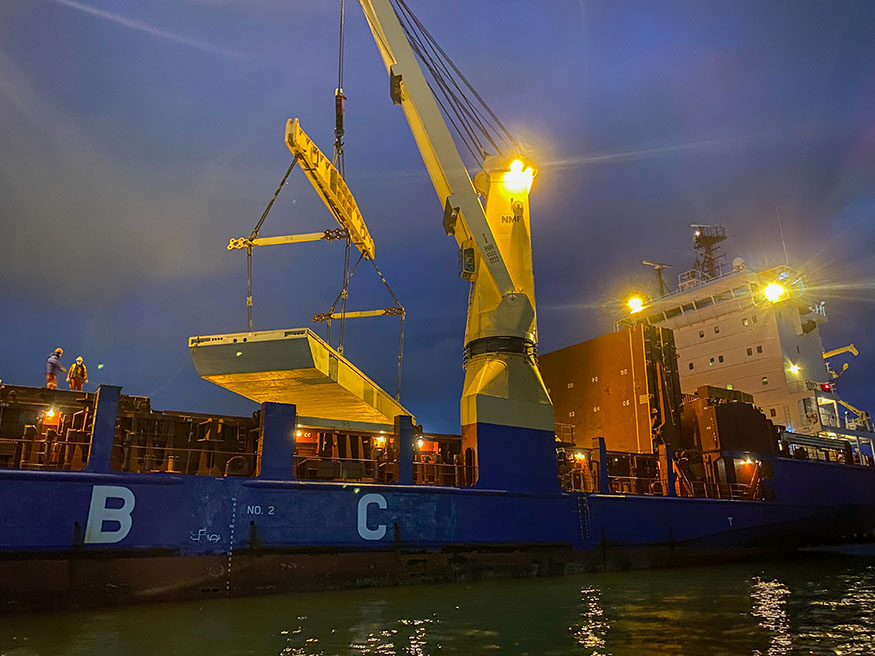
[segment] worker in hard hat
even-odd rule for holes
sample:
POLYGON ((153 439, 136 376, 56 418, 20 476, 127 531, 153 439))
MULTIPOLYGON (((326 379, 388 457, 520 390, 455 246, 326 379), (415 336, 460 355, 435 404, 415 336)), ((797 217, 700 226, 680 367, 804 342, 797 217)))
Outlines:
POLYGON ((68 371, 61 365, 61 357, 63 354, 63 349, 59 347, 55 349, 53 353, 48 358, 46 364, 46 389, 57 389, 57 374, 68 371))
POLYGON ((83 362, 83 358, 80 356, 76 358, 75 364, 71 365, 67 377, 70 389, 74 391, 82 391, 84 384, 88 382, 87 369, 83 362))

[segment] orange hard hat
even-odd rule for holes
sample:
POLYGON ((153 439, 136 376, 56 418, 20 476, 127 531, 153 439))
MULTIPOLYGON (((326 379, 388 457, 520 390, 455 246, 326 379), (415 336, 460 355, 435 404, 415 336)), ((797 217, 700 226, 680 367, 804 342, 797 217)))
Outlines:
POLYGON ((55 349, 55 352, 59 354, 63 354, 63 349, 59 347, 55 349))

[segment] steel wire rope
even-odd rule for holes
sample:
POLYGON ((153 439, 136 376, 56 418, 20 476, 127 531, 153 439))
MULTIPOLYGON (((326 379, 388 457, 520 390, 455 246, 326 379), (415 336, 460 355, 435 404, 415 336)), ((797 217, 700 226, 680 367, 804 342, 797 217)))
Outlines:
MULTIPOLYGON (((506 142, 515 149, 519 147, 516 141, 494 112, 465 76, 403 0, 394 0, 397 6, 396 14, 405 14, 402 26, 419 58, 442 88, 444 94, 453 105, 460 122, 473 123, 500 155, 503 151, 496 140, 506 142), (469 91, 483 109, 482 112, 460 86, 458 79, 469 91), (427 52, 429 48, 434 53, 434 57, 427 52), (450 85, 456 88, 458 93, 453 92, 450 85), (428 49, 423 44, 423 40, 429 45, 428 49), (460 114, 464 114, 468 117, 463 119, 460 114), (449 69, 455 72, 455 77, 449 69), (494 139, 490 133, 494 133, 494 139)), ((460 137, 465 137, 454 123, 460 137)), ((480 145, 482 154, 487 153, 480 145)))
POLYGON ((399 21, 412 48, 431 75, 441 92, 437 93, 430 82, 426 81, 436 101, 449 121, 453 125, 463 144, 471 154, 475 161, 482 156, 484 150, 473 129, 457 108, 453 108, 458 102, 452 95, 442 77, 435 67, 431 59, 423 49, 418 36, 411 32, 399 14, 399 21), (464 126, 464 131, 460 128, 456 121, 464 126), (445 101, 452 106, 449 110, 445 104, 445 101))
MULTIPOLYGON (((334 163, 340 174, 345 180, 345 159, 343 138, 345 134, 343 119, 344 108, 343 103, 343 86, 345 35, 345 0, 340 0, 340 13, 338 59, 338 81, 335 93, 335 108, 336 118, 334 153, 334 163)), ((342 301, 341 308, 339 338, 337 350, 339 354, 343 355, 346 321, 346 315, 350 274, 349 264, 350 260, 351 238, 348 230, 345 246, 342 285, 340 295, 342 301)), ((330 346, 331 321, 327 321, 326 334, 330 346)))
MULTIPOLYGON (((345 246, 343 284, 340 292, 330 307, 326 324, 327 338, 330 346, 331 328, 331 317, 340 301, 341 305, 339 342, 337 350, 339 354, 343 354, 349 283, 363 258, 369 260, 401 313, 398 361, 398 373, 396 389, 396 399, 400 399, 401 370, 403 354, 405 311, 397 297, 373 259, 364 257, 362 251, 351 271, 349 266, 350 260, 351 239, 348 233, 345 246)), ((345 177, 345 163, 343 138, 345 134, 343 123, 343 85, 345 38, 345 0, 340 0, 340 15, 338 61, 338 84, 335 94, 336 118, 334 153, 334 163, 343 179, 345 177)))
POLYGON ((399 348, 397 362, 396 400, 400 401, 402 373, 403 350, 404 340, 404 333, 406 317, 406 311, 395 294, 382 272, 372 258, 370 261, 381 280, 394 301, 396 306, 400 311, 399 348))
MULTIPOLYGON (((481 134, 490 142, 497 153, 502 154, 502 150, 489 133, 486 124, 486 118, 468 97, 462 89, 445 62, 448 57, 439 47, 436 42, 418 20, 406 4, 401 3, 405 11, 410 16, 405 20, 411 25, 411 29, 404 28, 409 40, 414 33, 421 50, 420 59, 427 57, 430 64, 429 69, 444 89, 444 93, 455 104, 457 114, 465 114, 468 121, 475 124, 481 134), (452 91, 450 84, 457 90, 458 94, 452 91), (416 33, 416 26, 418 27, 420 33, 416 33), (429 48, 434 55, 428 54, 429 48), (423 38, 428 47, 423 45, 423 38)), ((478 145, 481 151, 481 156, 485 157, 488 153, 478 139, 478 145)))
POLYGON ((483 156, 484 150, 483 145, 477 137, 475 130, 470 124, 467 118, 458 108, 459 103, 450 90, 431 59, 423 50, 420 44, 418 36, 410 32, 405 25, 401 23, 411 47, 431 75, 440 92, 435 91, 435 87, 427 80, 428 87, 447 119, 456 131, 462 143, 474 159, 475 162, 483 156))
POLYGON ((406 4, 405 0, 394 0, 400 5, 404 6, 406 10, 421 31, 442 57, 452 68, 461 80, 491 117, 498 129, 512 146, 518 147, 517 141, 471 83, 424 25, 409 8, 406 4))
POLYGON ((419 59, 431 74, 442 93, 437 93, 431 83, 427 83, 433 95, 447 118, 456 130, 463 143, 476 161, 478 157, 472 144, 476 145, 476 150, 482 155, 484 149, 468 119, 460 110, 460 104, 453 94, 437 67, 438 62, 432 57, 428 53, 419 34, 417 34, 410 19, 406 16, 402 16, 396 8, 396 15, 410 45, 419 59), (450 111, 441 99, 441 95, 453 110, 450 111), (463 125, 465 132, 460 129, 457 121, 463 125), (464 139, 466 132, 469 140, 464 139))
POLYGON ((252 231, 248 239, 250 243, 247 247, 247 328, 248 332, 252 332, 253 328, 253 272, 252 263, 253 247, 251 243, 257 237, 279 194, 285 185, 298 160, 297 154, 293 159, 290 165, 265 209, 261 217, 252 231))
POLYGON ((430 73, 440 92, 436 92, 431 83, 426 82, 448 121, 452 124, 461 140, 476 161, 485 157, 486 151, 481 141, 477 136, 477 132, 471 124, 471 119, 469 113, 465 111, 460 101, 453 93, 443 76, 438 69, 437 62, 426 52, 419 36, 402 24, 412 48, 422 63, 430 73), (460 129, 459 125, 463 125, 464 131, 460 129))

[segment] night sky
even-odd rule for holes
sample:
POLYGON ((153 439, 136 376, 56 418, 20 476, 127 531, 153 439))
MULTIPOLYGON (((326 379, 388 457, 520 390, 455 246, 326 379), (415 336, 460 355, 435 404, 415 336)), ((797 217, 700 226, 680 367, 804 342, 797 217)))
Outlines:
MULTIPOLYGON (((790 261, 806 273, 831 317, 822 332, 826 349, 855 342, 861 352, 842 381, 841 393, 854 404, 875 407, 875 2, 543 0, 407 0, 409 4, 541 167, 532 192, 532 230, 542 353, 607 332, 624 295, 653 284, 642 258, 675 264, 670 278, 693 265, 690 224, 723 223, 731 236, 725 251, 760 267, 784 262, 775 209, 781 214, 790 261)), ((296 116, 326 154, 332 150, 340 0, 4 0, 0 16, 0 380, 12 384, 42 385, 44 361, 54 347, 64 346, 66 366, 79 354, 90 366, 92 383, 122 384, 124 393, 151 395, 155 408, 249 414, 256 405, 197 378, 186 347, 189 335, 245 331, 245 255, 224 250, 229 238, 249 234, 292 158, 283 141, 285 119, 296 116)), ((377 261, 408 311, 402 400, 428 431, 457 431, 467 284, 457 278, 456 242, 441 231, 442 212, 401 111, 389 99, 387 76, 357 1, 347 0, 347 178, 376 242, 377 261)), ((343 247, 337 242, 260 249, 255 252, 255 328, 311 327, 312 314, 326 311, 341 285, 343 247)), ((347 323, 346 355, 387 390, 394 393, 398 319, 360 319, 347 323)), ((294 172, 261 234, 308 232, 337 226, 301 172, 294 172)), ((351 283, 350 309, 374 309, 391 304, 372 270, 361 267, 351 283)))

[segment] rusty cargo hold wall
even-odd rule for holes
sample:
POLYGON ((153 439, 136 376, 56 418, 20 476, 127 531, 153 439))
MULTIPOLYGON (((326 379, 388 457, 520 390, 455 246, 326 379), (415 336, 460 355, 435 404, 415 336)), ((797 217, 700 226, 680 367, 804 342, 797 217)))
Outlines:
MULTIPOLYGON (((259 436, 258 420, 254 417, 216 416, 204 414, 152 410, 149 397, 121 395, 111 460, 112 470, 124 472, 159 472, 218 476, 251 475, 255 468, 256 445, 259 436)), ((96 397, 93 393, 20 386, 0 385, 0 468, 72 470, 84 469, 89 458, 96 397)))
POLYGON ((674 444, 679 439, 681 395, 673 333, 668 329, 646 325, 638 325, 542 355, 539 360, 541 371, 553 402, 557 438, 587 448, 591 447, 593 438, 604 436, 608 450, 638 453, 653 453, 654 438, 674 444))

